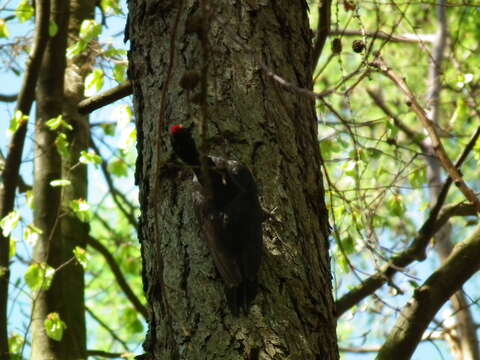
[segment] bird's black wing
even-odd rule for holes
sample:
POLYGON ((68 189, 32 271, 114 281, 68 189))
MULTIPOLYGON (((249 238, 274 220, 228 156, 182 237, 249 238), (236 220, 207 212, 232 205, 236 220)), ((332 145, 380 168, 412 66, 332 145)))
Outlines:
POLYGON ((228 220, 224 212, 215 209, 211 201, 207 200, 200 189, 193 193, 196 213, 208 248, 213 258, 216 267, 227 287, 236 287, 241 283, 242 279, 241 269, 237 257, 233 254, 229 245, 231 242, 231 235, 227 228, 227 224, 228 220))

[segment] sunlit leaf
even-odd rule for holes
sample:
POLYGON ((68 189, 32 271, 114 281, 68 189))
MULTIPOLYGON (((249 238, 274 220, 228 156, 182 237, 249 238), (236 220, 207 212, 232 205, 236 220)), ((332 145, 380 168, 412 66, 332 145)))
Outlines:
POLYGON ((70 207, 80 221, 85 222, 91 221, 90 220, 92 215, 90 210, 90 206, 85 200, 81 199, 76 199, 78 200, 72 200, 70 203, 70 207))
POLYGON ((62 158, 67 158, 70 156, 69 143, 66 134, 62 133, 60 133, 56 138, 55 143, 58 152, 62 158))
POLYGON ((8 237, 16 227, 20 219, 20 215, 17 211, 12 211, 3 218, 0 221, 0 228, 2 229, 2 233, 4 237, 8 237))
POLYGON ((33 17, 34 13, 34 9, 31 5, 29 0, 22 0, 16 8, 15 13, 15 15, 21 24, 27 21, 33 17))
POLYGON ((73 252, 76 259, 84 268, 86 267, 89 259, 88 254, 84 248, 78 246, 74 248, 73 252))
POLYGON ((6 20, 0 19, 0 38, 8 38, 10 35, 7 25, 5 21, 6 20))
POLYGON ((50 286, 55 272, 53 268, 44 263, 35 263, 30 265, 25 273, 24 278, 26 283, 32 291, 43 290, 47 290, 50 286))
POLYGON ((117 160, 110 162, 108 166, 108 169, 111 174, 118 177, 127 177, 128 175, 128 167, 125 161, 121 159, 117 159, 117 160))
POLYGON ((56 179, 58 180, 53 180, 50 182, 50 186, 55 187, 62 187, 69 186, 71 185, 71 181, 66 179, 56 179))
POLYGON ((49 34, 50 37, 54 37, 58 32, 58 26, 55 21, 51 20, 49 22, 49 26, 48 30, 49 34))
POLYGON ((88 43, 89 42, 100 35, 102 31, 102 26, 101 24, 97 24, 95 20, 91 19, 87 19, 82 22, 79 35, 81 39, 88 43))
POLYGON ((102 89, 104 82, 104 74, 102 70, 100 69, 96 69, 89 74, 88 74, 86 78, 85 79, 85 96, 91 96, 102 89))
POLYGON ((81 151, 79 159, 79 162, 85 164, 92 164, 96 166, 97 166, 102 163, 102 158, 98 155, 92 151, 81 151))
POLYGON ((136 143, 136 135, 137 133, 135 128, 130 128, 126 127, 121 133, 120 135, 120 139, 118 142, 118 146, 124 153, 128 153, 136 143))
POLYGON ((112 116, 117 122, 117 126, 119 129, 123 129, 125 127, 129 124, 130 124, 132 117, 132 110, 130 106, 126 105, 119 105, 121 106, 116 107, 112 115, 112 116))
POLYGON ((47 121, 45 124, 50 130, 56 130, 60 128, 63 128, 69 130, 73 130, 73 127, 64 120, 63 119, 63 115, 60 114, 60 115, 47 121))
POLYGON ((20 127, 23 124, 28 121, 28 117, 27 115, 23 115, 21 111, 17 110, 14 115, 10 120, 9 128, 7 130, 7 135, 9 136, 13 136, 20 127))
POLYGON ((49 314, 48 313, 47 317, 44 322, 44 326, 47 336, 54 340, 59 341, 63 338, 63 334, 65 329, 67 328, 66 324, 62 321, 58 313, 54 312, 49 314))
POLYGON ((24 230, 24 239, 26 243, 33 247, 37 242, 40 236, 43 232, 40 228, 37 227, 32 224, 29 224, 24 230))
POLYGON ((15 256, 16 252, 16 240, 12 237, 10 237, 9 242, 9 259, 11 259, 15 256))
POLYGON ((126 69, 126 65, 124 64, 116 64, 113 69, 113 76, 116 81, 120 83, 124 82, 125 81, 126 69))
POLYGON ((25 340, 21 335, 14 333, 12 333, 8 340, 9 350, 12 356, 10 357, 15 360, 16 359, 20 360, 21 359, 20 354, 21 351, 25 340))

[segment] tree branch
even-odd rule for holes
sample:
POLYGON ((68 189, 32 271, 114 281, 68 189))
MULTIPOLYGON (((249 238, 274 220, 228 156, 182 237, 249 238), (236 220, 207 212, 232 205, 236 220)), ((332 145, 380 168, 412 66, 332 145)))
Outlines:
MULTIPOLYGON (((35 24, 35 34, 30 55, 27 60, 25 74, 17 99, 16 110, 25 115, 29 115, 35 96, 35 90, 43 55, 48 39, 48 30, 50 14, 50 0, 36 0, 35 5, 36 9, 35 24)), ((8 148, 8 152, 0 178, 3 183, 3 187, 0 192, 0 218, 5 217, 14 207, 15 195, 19 180, 19 172, 27 129, 27 121, 24 121, 20 126, 13 136, 8 148)), ((4 270, 4 274, 0 278, 0 356, 3 359, 9 359, 9 352, 7 322, 8 286, 10 274, 9 271, 9 254, 10 248, 9 239, 0 234, 0 269, 4 270)))
MULTIPOLYGON (((464 204, 452 205, 442 208, 452 182, 452 178, 448 177, 442 187, 435 204, 431 210, 428 218, 419 230, 418 234, 411 244, 409 248, 393 258, 376 273, 368 278, 361 284, 344 295, 340 299, 336 301, 336 307, 337 317, 339 317, 350 308, 365 298, 373 293, 392 277, 400 269, 408 265, 416 260, 423 261, 426 257, 425 251, 430 239, 434 236, 436 231, 447 222, 450 217, 457 216, 475 215, 474 207, 464 204), (459 214, 454 214, 456 210, 459 214)), ((455 166, 459 169, 474 147, 476 142, 480 136, 480 126, 476 131, 466 146, 457 160, 455 166)))
POLYGON ((97 357, 110 358, 114 359, 117 358, 127 358, 127 355, 130 353, 114 353, 98 350, 87 350, 86 353, 87 356, 93 356, 97 357))
POLYGON ((424 154, 428 154, 428 150, 424 143, 418 139, 422 135, 417 133, 405 124, 395 115, 393 113, 388 107, 383 100, 380 94, 376 92, 371 89, 367 89, 367 92, 377 106, 389 117, 393 120, 394 124, 408 136, 409 140, 413 142, 421 149, 424 154))
POLYGON ((148 312, 146 307, 144 306, 128 284, 121 270, 113 256, 110 252, 105 246, 95 239, 89 236, 87 243, 89 245, 103 255, 113 274, 118 284, 124 293, 127 298, 131 303, 138 313, 139 312, 146 320, 148 317, 148 312))
POLYGON ((132 85, 130 81, 127 81, 119 85, 102 93, 85 99, 81 101, 78 105, 78 112, 81 114, 87 114, 92 112, 102 107, 110 104, 116 101, 132 94, 132 85))
POLYGON ((393 277, 396 273, 415 261, 423 261, 425 258, 425 252, 430 240, 441 227, 453 216, 460 216, 475 215, 475 210, 473 206, 469 204, 460 203, 460 204, 451 205, 444 207, 436 220, 433 216, 433 210, 430 216, 422 226, 409 248, 395 256, 376 273, 369 277, 359 285, 351 290, 336 301, 336 310, 338 318, 350 308, 368 296, 372 294, 393 277))
POLYGON ((327 38, 330 32, 331 22, 331 0, 324 0, 319 3, 318 9, 319 15, 318 13, 317 34, 315 40, 312 53, 312 65, 314 69, 317 64, 325 44, 327 38))
POLYGON ((410 43, 414 44, 419 43, 430 43, 434 42, 436 34, 414 34, 394 35, 386 33, 382 31, 374 32, 367 32, 366 31, 364 35, 361 30, 334 30, 329 33, 329 35, 342 36, 363 36, 387 40, 391 42, 410 43))
POLYGON ((8 95, 0 94, 0 102, 15 102, 17 100, 18 94, 8 95))
POLYGON ((381 73, 387 77, 406 95, 410 102, 413 110, 426 129, 432 142, 432 146, 442 166, 453 180, 455 184, 468 200, 473 204, 478 212, 480 212, 480 202, 474 192, 467 186, 460 173, 453 164, 449 158, 436 131, 435 126, 427 116, 426 112, 420 105, 404 80, 385 64, 381 58, 379 56, 372 64, 372 66, 376 67, 381 73))
MULTIPOLYGON (((123 195, 120 191, 117 190, 113 183, 112 178, 107 168, 106 162, 102 160, 100 165, 104 176, 108 186, 114 202, 122 213, 133 227, 136 229, 138 228, 138 223, 133 214, 125 209, 124 204, 119 200, 119 196, 123 202, 128 203, 127 199, 123 195)), ((100 151, 91 137, 90 140, 90 145, 95 152, 100 156, 100 151)), ((130 206, 131 210, 134 206, 130 206)))
POLYGON ((455 292, 460 290, 463 285, 480 267, 480 228, 479 226, 467 240, 457 245, 445 263, 426 280, 424 284, 415 291, 412 299, 399 317, 392 331, 377 356, 378 360, 397 359, 395 360, 410 359, 426 328, 441 307, 455 292))
POLYGON ((103 328, 112 336, 112 338, 120 343, 126 351, 129 351, 127 344, 120 338, 118 336, 107 324, 94 313, 93 312, 89 307, 85 306, 85 309, 90 316, 103 328))

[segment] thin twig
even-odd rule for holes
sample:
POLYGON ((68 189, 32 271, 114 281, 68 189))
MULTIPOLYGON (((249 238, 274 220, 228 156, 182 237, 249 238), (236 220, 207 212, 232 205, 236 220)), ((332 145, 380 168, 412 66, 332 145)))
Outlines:
POLYGON ((391 68, 390 69, 380 57, 378 57, 371 65, 378 69, 380 73, 381 73, 387 77, 406 95, 410 102, 412 108, 428 133, 432 143, 432 146, 442 166, 453 180, 455 184, 464 195, 475 207, 478 213, 480 211, 480 202, 474 192, 467 186, 460 173, 451 161, 446 152, 437 133, 435 126, 428 117, 425 111, 420 105, 403 78, 399 77, 391 68))

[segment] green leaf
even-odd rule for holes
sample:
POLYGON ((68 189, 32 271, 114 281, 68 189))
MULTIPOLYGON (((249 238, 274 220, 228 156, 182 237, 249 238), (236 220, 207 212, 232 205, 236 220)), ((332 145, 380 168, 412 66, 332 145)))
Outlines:
POLYGON ((425 167, 415 169, 409 176, 408 178, 410 185, 414 188, 419 188, 423 187, 426 183, 427 180, 426 175, 426 167, 424 166, 425 167))
POLYGON ((111 14, 118 15, 123 13, 119 4, 119 0, 100 0, 100 5, 104 12, 108 14, 111 14))
POLYGON ((348 235, 347 236, 341 239, 342 247, 342 248, 346 255, 352 254, 354 252, 355 248, 355 242, 352 236, 348 235))
POLYGON ((402 199, 399 195, 396 194, 392 196, 392 197, 386 204, 387 208, 390 210, 393 215, 400 217, 405 213, 405 206, 402 199))
POLYGON ((16 252, 16 240, 12 237, 10 237, 9 242, 9 260, 13 258, 15 256, 16 252))
POLYGON ((8 38, 10 35, 7 25, 5 21, 6 20, 0 19, 0 38, 8 38))
POLYGON ((48 30, 49 34, 50 37, 54 37, 58 32, 58 25, 54 22, 56 21, 50 20, 49 22, 49 26, 48 30))
POLYGON ((127 55, 127 54, 126 50, 120 49, 118 49, 110 45, 104 52, 104 56, 117 59, 121 58, 125 58, 127 55))
POLYGON ((22 0, 17 7, 15 11, 15 15, 21 24, 27 21, 33 17, 34 13, 34 8, 30 5, 30 1, 28 0, 22 0))
POLYGON ((81 39, 79 39, 79 40, 69 47, 67 49, 66 57, 69 59, 71 59, 76 56, 77 56, 83 52, 87 47, 88 43, 81 39))
POLYGON ((39 228, 37 227, 32 224, 29 224, 24 230, 24 239, 26 243, 33 247, 37 242, 39 238, 39 236, 44 232, 39 228))
POLYGON ((55 187, 60 187, 69 186, 71 185, 71 181, 66 179, 56 179, 58 180, 53 180, 50 182, 50 186, 55 187))
POLYGON ((21 359, 20 354, 25 340, 21 335, 14 333, 8 339, 9 350, 12 356, 10 357, 14 360, 18 359, 19 360, 21 359))
POLYGON ((97 166, 102 163, 102 158, 98 155, 92 151, 87 152, 85 151, 81 151, 79 159, 79 162, 85 164, 92 164, 96 166, 97 166))
POLYGON ((51 284, 55 271, 53 268, 44 263, 36 263, 29 266, 24 276, 25 281, 26 283, 32 291, 43 290, 48 290, 51 284))
POLYGON ((76 259, 84 268, 86 267, 89 259, 88 260, 88 255, 85 249, 81 247, 78 246, 74 248, 73 252, 76 259))
POLYGON ((102 70, 100 69, 96 69, 89 74, 88 74, 86 78, 85 79, 85 96, 91 96, 102 89, 104 82, 104 74, 102 70))
POLYGON ((88 43, 89 42, 100 35, 102 31, 102 26, 101 24, 97 24, 95 20, 89 19, 83 21, 80 28, 80 34, 79 32, 80 39, 81 39, 88 43))
POLYGON ((69 143, 66 134, 62 133, 59 133, 55 141, 55 143, 58 152, 62 158, 67 158, 70 156, 69 143))
POLYGON ((47 121, 45 124, 50 130, 56 130, 60 128, 63 128, 69 130, 73 130, 73 127, 65 121, 64 122, 63 117, 60 113, 60 115, 47 121))
POLYGON ((121 322, 126 325, 125 326, 128 330, 134 333, 141 333, 143 330, 143 326, 141 322, 139 321, 137 312, 132 308, 128 308, 122 313, 121 318, 121 322))
POLYGON ((125 127, 131 123, 132 115, 132 111, 129 105, 122 105, 115 108, 113 115, 113 118, 115 118, 117 122, 117 127, 121 129, 125 127))
POLYGON ((63 338, 63 334, 65 329, 67 328, 66 324, 62 321, 58 313, 54 312, 49 314, 48 313, 47 317, 44 322, 44 326, 47 336, 54 340, 59 341, 63 338))
POLYGON ((70 203, 70 207, 80 221, 85 222, 89 222, 92 216, 91 212, 90 211, 90 206, 85 200, 81 199, 76 199, 78 200, 72 200, 70 203))
POLYGON ((137 133, 135 128, 130 129, 126 128, 125 129, 120 135, 120 139, 118 143, 118 146, 125 154, 129 152, 136 142, 136 137, 137 133))
POLYGON ((21 111, 17 110, 15 113, 14 117, 10 120, 9 128, 7 130, 7 135, 9 136, 13 136, 20 127, 23 124, 28 121, 28 117, 27 115, 23 115, 21 111))
POLYGON ((124 82, 125 81, 126 69, 127 68, 125 64, 116 64, 113 69, 113 76, 116 81, 120 83, 124 82))
POLYGON ((34 208, 34 198, 33 191, 31 190, 29 190, 25 192, 26 203, 29 208, 33 210, 34 208))
POLYGON ((110 162, 108 166, 108 169, 111 174, 118 177, 127 177, 128 175, 128 167, 125 161, 121 159, 117 159, 117 160, 110 162))
POLYGON ((2 219, 0 221, 0 228, 2 229, 2 233, 4 237, 8 237, 16 227, 20 219, 20 215, 17 211, 13 211, 8 214, 2 219))
POLYGON ((105 123, 100 125, 105 135, 110 136, 114 136, 115 132, 116 126, 117 125, 109 123, 105 123))

